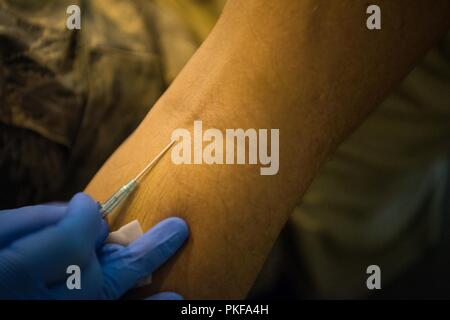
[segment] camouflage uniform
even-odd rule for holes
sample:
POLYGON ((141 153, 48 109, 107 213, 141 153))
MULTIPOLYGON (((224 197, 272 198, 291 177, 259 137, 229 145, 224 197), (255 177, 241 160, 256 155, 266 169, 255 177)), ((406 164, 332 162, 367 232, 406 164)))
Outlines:
POLYGON ((81 190, 106 159, 139 123, 194 51, 212 24, 213 18, 204 19, 201 27, 196 27, 189 15, 208 17, 207 12, 219 12, 213 1, 174 1, 120 0, 84 1, 64 0, 0 0, 0 163, 1 183, 0 207, 4 208, 49 201, 66 199, 75 192, 81 190), (82 13, 81 30, 70 31, 66 27, 67 7, 74 4, 79 5, 82 13))

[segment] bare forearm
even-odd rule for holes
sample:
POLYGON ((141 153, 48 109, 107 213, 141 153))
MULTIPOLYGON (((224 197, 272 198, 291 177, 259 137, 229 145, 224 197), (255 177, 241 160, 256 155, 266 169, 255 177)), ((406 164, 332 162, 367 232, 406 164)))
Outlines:
POLYGON ((128 179, 135 175, 169 141, 172 131, 178 127, 192 130, 193 120, 202 120, 204 128, 280 128, 280 167, 277 176, 261 176, 257 165, 174 165, 167 156, 144 181, 124 211, 119 225, 138 217, 145 229, 165 217, 177 214, 189 221, 192 236, 184 251, 155 277, 154 289, 175 290, 189 298, 242 298, 248 290, 280 230, 316 173, 320 165, 338 144, 402 78, 422 54, 448 27, 444 12, 450 12, 449 1, 380 1, 384 14, 382 31, 370 32, 365 28, 365 1, 264 1, 251 0, 247 1, 230 1, 215 29, 141 125, 107 162, 86 190, 98 200, 103 200, 128 179))

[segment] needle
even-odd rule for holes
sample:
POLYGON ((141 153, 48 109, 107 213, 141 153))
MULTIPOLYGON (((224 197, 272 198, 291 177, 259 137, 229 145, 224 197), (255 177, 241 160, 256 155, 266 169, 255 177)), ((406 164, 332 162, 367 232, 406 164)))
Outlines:
POLYGON ((151 161, 148 164, 138 175, 120 188, 104 203, 100 205, 100 212, 102 213, 102 217, 105 218, 117 207, 134 191, 138 184, 138 181, 147 173, 151 170, 154 166, 163 156, 171 147, 175 142, 175 140, 173 140, 151 161))
POLYGON ((136 181, 137 181, 143 177, 146 173, 148 173, 155 163, 156 164, 162 157, 171 147, 175 142, 175 140, 173 140, 146 166, 134 179, 136 181))

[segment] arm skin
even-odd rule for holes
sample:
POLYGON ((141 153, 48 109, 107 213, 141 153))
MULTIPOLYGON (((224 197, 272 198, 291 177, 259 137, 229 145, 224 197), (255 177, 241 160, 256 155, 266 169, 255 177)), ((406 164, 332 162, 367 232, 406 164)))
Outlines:
POLYGON ((259 166, 241 165, 173 165, 168 154, 144 180, 132 199, 124 206, 121 218, 114 222, 118 226, 137 218, 146 230, 165 217, 177 215, 189 221, 192 236, 183 251, 156 275, 153 290, 177 291, 187 298, 242 298, 246 295, 280 231, 316 174, 320 166, 337 146, 402 79, 425 53, 449 28, 450 0, 419 0, 375 1, 382 7, 382 31, 369 31, 366 27, 366 1, 350 0, 300 0, 294 1, 230 0, 211 34, 138 128, 104 165, 86 189, 96 199, 103 201, 122 184, 133 176, 169 142, 172 131, 177 128, 192 128, 194 120, 203 120, 203 128, 280 128, 280 169, 276 176, 259 176, 259 166))

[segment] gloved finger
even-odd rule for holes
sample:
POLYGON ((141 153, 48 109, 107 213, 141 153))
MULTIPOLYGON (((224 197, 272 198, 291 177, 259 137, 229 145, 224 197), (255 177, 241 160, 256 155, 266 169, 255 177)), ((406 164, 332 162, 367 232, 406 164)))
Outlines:
POLYGON ((43 300, 52 298, 44 284, 38 281, 24 268, 22 256, 18 255, 7 247, 6 249, 0 250, 0 299, 16 300, 20 299, 24 300, 39 299, 43 300))
POLYGON ((67 212, 63 219, 58 223, 22 238, 12 243, 9 248, 21 255, 28 264, 28 268, 33 272, 42 276, 47 283, 52 282, 56 282, 65 277, 66 268, 70 265, 77 265, 82 268, 89 260, 93 251, 100 231, 101 221, 101 216, 99 212, 97 203, 92 200, 89 196, 79 193, 72 198, 68 205, 67 212))
POLYGON ((100 258, 100 262, 102 265, 108 263, 113 260, 116 259, 115 255, 117 251, 121 250, 126 247, 124 246, 119 244, 113 243, 109 243, 105 244, 98 250, 100 258))
POLYGON ((99 299, 101 298, 103 282, 103 276, 101 267, 95 254, 93 254, 88 264, 83 268, 78 270, 74 269, 69 269, 70 272, 67 273, 65 279, 57 284, 49 287, 49 291, 54 298, 60 300, 88 300, 99 299))
POLYGON ((129 245, 121 249, 117 248, 108 255, 103 255, 101 261, 105 278, 105 295, 113 299, 120 297, 140 280, 144 278, 154 271, 171 257, 181 246, 187 238, 189 233, 187 225, 182 219, 176 218, 170 218, 161 222, 129 245))
POLYGON ((172 292, 163 292, 151 296, 145 299, 146 300, 184 300, 184 298, 180 295, 176 293, 172 292))
POLYGON ((169 259, 182 245, 188 237, 189 233, 188 227, 185 221, 179 218, 173 217, 164 220, 129 245, 126 249, 128 251, 135 257, 134 261, 136 266, 149 273, 153 272, 169 259))
POLYGON ((29 206, 16 209, 0 211, 0 248, 5 247, 15 240, 20 238, 27 234, 29 234, 56 223, 64 216, 68 205, 62 204, 56 205, 43 205, 29 206))
POLYGON ((101 220, 100 231, 96 241, 96 249, 99 250, 104 244, 104 243, 108 236, 109 232, 109 226, 105 219, 103 219, 101 220))

